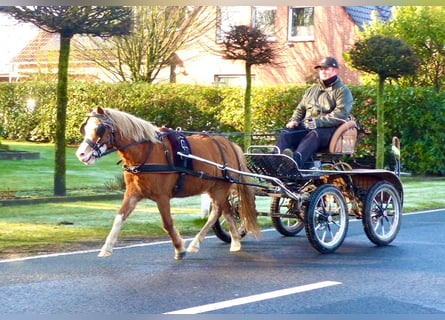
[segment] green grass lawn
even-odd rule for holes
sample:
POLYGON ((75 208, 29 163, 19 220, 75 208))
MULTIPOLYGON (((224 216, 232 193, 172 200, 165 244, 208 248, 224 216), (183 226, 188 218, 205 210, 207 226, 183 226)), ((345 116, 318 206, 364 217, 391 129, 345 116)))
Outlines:
MULTIPOLYGON (((120 207, 120 201, 96 201, 83 202, 50 203, 18 206, 0 206, 0 258, 32 253, 70 250, 89 247, 98 249, 109 231, 115 215, 120 207)), ((54 148, 49 144, 24 143, 1 141, 12 149, 41 152, 39 160, 0 161, 0 196, 30 197, 35 196, 52 195, 54 148)), ((89 195, 108 191, 105 187, 106 183, 114 180, 121 172, 120 166, 116 165, 118 158, 115 153, 101 159, 93 166, 87 166, 77 160, 75 156, 76 147, 67 147, 67 193, 89 195)), ((404 212, 445 207, 444 193, 445 189, 445 177, 402 177, 405 193, 404 212)), ((120 234, 120 241, 138 241, 156 238, 166 238, 156 206, 152 201, 143 199, 125 224, 120 234)), ((200 211, 200 196, 172 200, 172 213, 177 227, 183 235, 194 235, 204 223, 200 211)), ((261 197, 256 202, 259 210, 267 212, 270 201, 267 197, 261 197)), ((259 217, 262 226, 270 226, 270 219, 266 217, 259 217)))
MULTIPOLYGON (((16 150, 38 152, 40 153, 40 159, 8 160, 0 160, 0 194, 8 194, 17 196, 52 195, 53 189, 54 167, 54 145, 45 143, 19 142, 7 141, 3 140, 1 144, 8 145, 10 150, 16 150)), ((119 159, 118 155, 114 153, 98 160, 94 166, 87 166, 79 161, 75 156, 76 148, 69 146, 66 152, 66 180, 67 194, 86 188, 104 190, 106 183, 114 180, 116 176, 121 175, 121 167, 115 164, 119 159)))
POLYGON ((445 177, 402 177, 402 179, 404 190, 404 212, 409 212, 421 210, 441 208, 445 208, 445 177))

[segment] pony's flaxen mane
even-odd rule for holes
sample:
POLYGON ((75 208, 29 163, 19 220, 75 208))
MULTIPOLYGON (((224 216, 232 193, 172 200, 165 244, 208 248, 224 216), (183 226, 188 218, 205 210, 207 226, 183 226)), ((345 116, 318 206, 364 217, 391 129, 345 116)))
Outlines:
POLYGON ((159 131, 157 127, 151 123, 127 113, 118 110, 106 108, 105 110, 110 119, 112 123, 114 128, 120 132, 121 137, 125 137, 139 141, 145 139, 149 140, 154 143, 158 142, 157 137, 157 131, 159 131))

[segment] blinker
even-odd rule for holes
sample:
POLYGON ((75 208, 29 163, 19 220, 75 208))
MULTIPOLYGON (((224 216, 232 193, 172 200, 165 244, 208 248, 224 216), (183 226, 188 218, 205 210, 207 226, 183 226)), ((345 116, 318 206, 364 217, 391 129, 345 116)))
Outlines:
POLYGON ((97 128, 96 129, 96 135, 101 138, 104 136, 106 129, 106 125, 102 124, 99 124, 97 128))
MULTIPOLYGON (((104 136, 106 129, 107 126, 101 123, 101 125, 100 123, 96 129, 96 135, 101 138, 104 136)), ((85 135, 85 131, 86 121, 80 126, 80 133, 83 135, 85 135)))

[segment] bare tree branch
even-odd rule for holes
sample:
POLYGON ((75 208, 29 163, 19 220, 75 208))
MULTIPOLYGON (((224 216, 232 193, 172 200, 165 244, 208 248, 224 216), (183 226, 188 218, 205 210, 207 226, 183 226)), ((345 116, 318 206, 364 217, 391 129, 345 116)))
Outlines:
POLYGON ((193 41, 199 36, 210 28, 214 22, 207 17, 207 12, 204 7, 176 6, 148 6, 134 8, 134 29, 130 35, 113 37, 104 41, 97 39, 90 39, 96 45, 96 50, 86 50, 85 44, 77 42, 76 47, 81 50, 83 55, 111 73, 121 81, 130 81, 134 82, 141 81, 150 83, 154 81, 161 70, 173 63, 177 51, 184 46, 193 41))

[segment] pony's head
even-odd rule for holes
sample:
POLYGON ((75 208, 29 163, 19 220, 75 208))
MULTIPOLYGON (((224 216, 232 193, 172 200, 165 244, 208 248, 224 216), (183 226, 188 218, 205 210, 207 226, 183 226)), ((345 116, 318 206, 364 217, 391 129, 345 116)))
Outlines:
POLYGON ((150 142, 155 143, 159 142, 158 137, 158 128, 149 122, 124 112, 113 109, 104 109, 99 107, 88 112, 86 121, 81 125, 80 130, 84 137, 84 139, 77 150, 76 155, 80 161, 88 165, 93 164, 96 159, 109 153, 115 151, 121 151, 144 142, 150 142))
POLYGON ((112 121, 106 111, 99 107, 95 110, 91 110, 87 115, 87 120, 80 126, 80 132, 84 135, 84 139, 77 150, 76 155, 80 161, 88 165, 94 164, 95 160, 105 154, 107 150, 111 150, 114 146, 115 140, 115 132, 112 121))

